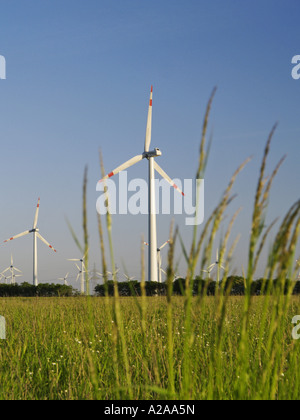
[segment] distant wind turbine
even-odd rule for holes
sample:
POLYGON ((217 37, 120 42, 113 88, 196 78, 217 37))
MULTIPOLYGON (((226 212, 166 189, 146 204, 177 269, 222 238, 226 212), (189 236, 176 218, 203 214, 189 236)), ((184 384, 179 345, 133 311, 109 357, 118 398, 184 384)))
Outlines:
POLYGON ((67 281, 68 275, 69 277, 69 273, 67 273, 64 278, 58 278, 58 280, 64 281, 64 285, 68 285, 67 281))
POLYGON ((207 269, 208 270, 201 270, 210 274, 213 271, 216 266, 217 269, 217 281, 219 284, 220 274, 220 269, 224 270, 225 272, 225 269, 221 263, 221 261, 219 259, 219 252, 217 248, 216 255, 216 259, 215 263, 211 264, 207 269))
POLYGON ((93 270, 91 270, 91 272, 92 276, 88 279, 95 285, 96 285, 99 283, 97 282, 101 280, 101 277, 103 277, 102 273, 101 273, 97 271, 95 263, 94 264, 93 270))
POLYGON ((112 276, 112 280, 114 280, 115 276, 117 275, 120 270, 118 267, 114 272, 107 271, 106 273, 112 276))
POLYGON ((79 276, 81 276, 81 294, 83 294, 85 293, 84 280, 84 274, 86 271, 86 270, 85 266, 84 261, 88 252, 87 250, 85 254, 82 258, 78 259, 68 259, 68 261, 80 262, 81 264, 81 268, 79 268, 77 264, 75 264, 79 271, 77 277, 76 281, 78 281, 79 276))
POLYGON ((15 271, 19 273, 22 273, 22 271, 15 267, 14 268, 13 261, 13 257, 11 254, 11 265, 7 268, 1 273, 4 278, 3 274, 10 270, 11 274, 11 276, 9 277, 5 277, 6 279, 10 279, 11 284, 15 284, 15 278, 18 277, 22 276, 22 274, 15 274, 15 271))
MULTIPOLYGON (((162 245, 158 248, 157 249, 157 253, 158 271, 158 275, 159 283, 163 283, 162 282, 161 272, 165 273, 163 269, 162 268, 162 264, 161 251, 169 242, 170 244, 170 239, 169 239, 162 245)), ((150 245, 146 242, 143 243, 148 246, 150 245)))
POLYGON ((5 284, 9 283, 8 282, 8 278, 6 275, 5 277, 3 273, 0 273, 0 280, 4 279, 5 280, 5 284))
POLYGON ((124 277, 126 278, 128 282, 131 281, 136 280, 136 279, 133 275, 133 277, 128 276, 127 274, 123 273, 124 277))
POLYGON ((40 203, 40 199, 39 197, 33 225, 33 228, 15 236, 8 239, 8 240, 4 241, 5 243, 21 237, 32 233, 33 235, 33 285, 37 286, 38 284, 38 276, 37 271, 38 273, 37 248, 37 238, 38 238, 43 242, 51 249, 55 252, 58 252, 40 235, 39 230, 37 227, 39 212, 40 203))
POLYGON ((155 178, 154 169, 168 182, 183 195, 185 195, 172 180, 155 161, 155 158, 162 155, 161 151, 156 147, 153 151, 149 151, 151 141, 152 119, 152 103, 153 87, 151 86, 150 98, 148 112, 144 150, 143 154, 138 155, 129 160, 115 169, 98 182, 101 183, 105 180, 134 165, 144 159, 147 159, 149 163, 149 181, 148 185, 149 195, 149 206, 148 223, 149 235, 148 242, 149 240, 148 269, 148 280, 157 282, 158 279, 157 274, 157 242, 156 219, 155 190, 155 178))

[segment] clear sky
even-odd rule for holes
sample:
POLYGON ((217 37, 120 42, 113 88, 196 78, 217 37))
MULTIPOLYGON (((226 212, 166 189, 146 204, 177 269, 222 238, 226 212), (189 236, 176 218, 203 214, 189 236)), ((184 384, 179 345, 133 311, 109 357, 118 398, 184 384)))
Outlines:
MULTIPOLYGON (((214 86, 218 87, 210 118, 209 133, 214 135, 205 181, 205 210, 206 216, 217 203, 235 169, 248 155, 254 157, 239 177, 233 191, 239 195, 227 214, 243 206, 233 234, 242 233, 234 266, 239 273, 246 260, 251 214, 259 167, 267 137, 275 122, 280 122, 272 144, 267 170, 268 175, 282 156, 287 154, 287 158, 274 184, 267 221, 283 216, 299 196, 299 136, 300 81, 291 78, 292 57, 300 54, 299 0, 245 0, 241 1, 227 0, 153 0, 146 2, 135 0, 26 0, 1 1, 0 17, 0 54, 6 58, 8 79, 0 81, 1 155, 1 211, 0 238, 5 239, 32 227, 37 198, 41 197, 39 226, 41 234, 59 251, 56 255, 39 242, 39 282, 52 282, 70 272, 70 276, 77 275, 73 265, 65 259, 81 256, 68 230, 65 218, 69 219, 78 235, 82 239, 82 183, 84 168, 88 164, 88 193, 89 233, 91 249, 90 261, 101 271, 99 243, 96 219, 97 181, 100 177, 98 150, 102 150, 106 170, 110 171, 128 159, 143 152, 150 86, 154 85, 152 146, 159 147, 163 153, 159 163, 171 177, 185 179, 195 176, 203 116, 208 99, 214 86)), ((113 216, 113 234, 117 264, 121 269, 124 262, 131 276, 140 276, 140 242, 142 233, 147 238, 147 216, 117 216, 113 216)), ((32 282, 32 237, 25 237, 1 246, 0 267, 6 268, 10 262, 10 252, 14 255, 15 265, 24 272, 22 280, 32 282)), ((158 216, 158 243, 163 243, 167 239, 172 216, 158 216)), ((143 162, 128 171, 128 178, 147 178, 147 165, 143 162)), ((188 247, 192 229, 185 226, 183 216, 174 218, 188 247)), ((185 263, 181 256, 179 274, 185 274, 185 263)), ((175 257, 180 258, 180 246, 175 257)), ((166 263, 166 247, 163 256, 166 263)))

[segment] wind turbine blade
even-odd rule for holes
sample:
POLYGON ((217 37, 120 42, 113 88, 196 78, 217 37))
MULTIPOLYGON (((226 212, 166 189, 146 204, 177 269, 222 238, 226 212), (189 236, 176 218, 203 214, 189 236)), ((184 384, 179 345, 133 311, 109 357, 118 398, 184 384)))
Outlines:
POLYGON ((2 275, 9 270, 10 270, 10 267, 7 268, 1 273, 2 275))
POLYGON ((173 187, 180 193, 184 196, 184 194, 180 189, 173 181, 165 172, 156 162, 154 159, 154 167, 157 172, 168 182, 169 182, 172 187, 173 187))
POLYGON ((214 264, 210 265, 207 269, 207 272, 210 274, 214 269, 216 266, 216 264, 214 264))
POLYGON ((161 250, 171 241, 169 240, 165 242, 159 249, 160 250, 161 250))
POLYGON ((40 198, 38 198, 38 202, 37 206, 34 220, 33 229, 36 229, 37 225, 39 212, 40 202, 40 198))
POLYGON ((50 245, 39 233, 40 232, 36 232, 37 235, 39 239, 43 242, 51 249, 55 252, 58 252, 53 248, 54 247, 50 245))
POLYGON ((151 86, 150 98, 148 112, 147 123, 146 130, 145 143, 145 147, 144 151, 147 152, 148 152, 150 147, 151 142, 151 138, 152 120, 152 100, 153 90, 153 86, 151 86))
POLYGON ((220 262, 219 261, 219 251, 217 248, 216 255, 216 261, 220 262))
POLYGON ((22 273, 22 271, 18 269, 15 267, 14 266, 14 270, 20 273, 22 273))
POLYGON ((115 169, 99 181, 99 183, 100 183, 109 178, 128 168, 139 162, 143 159, 143 155, 138 155, 127 161, 115 169))
POLYGON ((68 261, 78 261, 78 262, 82 260, 78 259, 68 259, 68 261))
POLYGON ((75 263, 76 266, 79 272, 81 272, 81 270, 77 264, 75 263))
POLYGON ((8 239, 3 242, 5 243, 21 237, 26 235, 32 232, 28 231, 30 230, 26 231, 22 233, 8 239))

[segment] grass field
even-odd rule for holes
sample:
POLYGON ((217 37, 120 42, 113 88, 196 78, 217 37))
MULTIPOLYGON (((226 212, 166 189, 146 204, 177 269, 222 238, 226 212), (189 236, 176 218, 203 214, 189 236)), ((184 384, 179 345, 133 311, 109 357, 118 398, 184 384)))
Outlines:
POLYGON ((300 314, 300 297, 293 297, 285 313, 275 315, 273 298, 255 297, 251 306, 247 335, 241 341, 244 297, 229 297, 221 326, 218 298, 192 299, 190 327, 187 331, 183 297, 174 297, 171 302, 172 314, 171 323, 168 313, 169 305, 165 297, 151 297, 144 300, 145 317, 141 317, 139 303, 133 298, 121 298, 119 302, 123 326, 117 325, 114 312, 115 302, 113 298, 1 298, 0 311, 6 315, 7 327, 7 340, 0 340, 0 399, 154 399, 257 399, 297 399, 300 394, 299 372, 300 354, 300 343, 292 338, 292 318, 296 313, 300 314), (244 353, 241 357, 241 345, 244 353))

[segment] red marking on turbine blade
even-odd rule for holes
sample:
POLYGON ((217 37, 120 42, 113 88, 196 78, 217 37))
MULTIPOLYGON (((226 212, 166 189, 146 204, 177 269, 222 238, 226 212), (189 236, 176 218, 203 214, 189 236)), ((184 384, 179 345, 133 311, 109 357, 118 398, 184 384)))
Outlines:
POLYGON ((177 185, 175 184, 172 186, 176 189, 178 189, 177 185))
POLYGON ((184 196, 186 195, 182 192, 181 194, 184 196))
POLYGON ((152 99, 150 99, 149 104, 150 108, 152 105, 152 99))
POLYGON ((153 91, 153 86, 151 84, 151 94, 153 91))
POLYGON ((108 174, 108 176, 109 178, 113 176, 114 174, 114 172, 112 172, 108 174))

